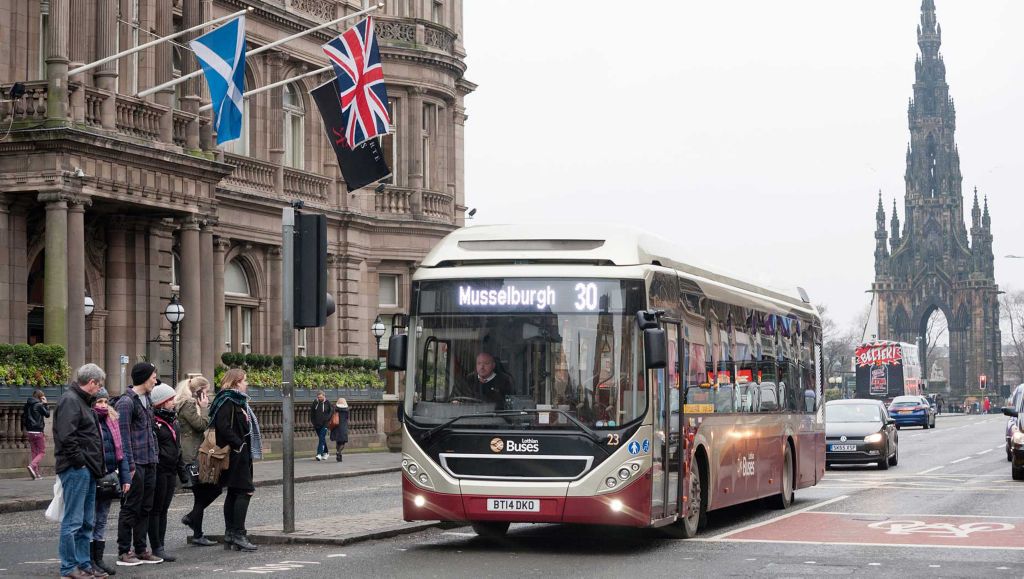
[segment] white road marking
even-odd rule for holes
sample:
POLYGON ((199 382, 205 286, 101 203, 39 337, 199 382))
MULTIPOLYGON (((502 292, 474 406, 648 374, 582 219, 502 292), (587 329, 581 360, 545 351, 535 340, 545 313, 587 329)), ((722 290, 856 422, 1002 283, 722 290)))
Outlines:
POLYGON ((942 566, 940 565, 934 564, 930 564, 929 567, 932 568, 939 568, 942 566))
POLYGON ((940 465, 920 472, 916 474, 925 474, 944 468, 944 465, 940 465))
POLYGON ((902 513, 898 514, 873 513, 855 512, 840 512, 826 511, 828 512, 812 513, 813 514, 819 514, 863 517, 864 516, 893 517, 938 517, 967 518, 978 519, 982 518, 989 519, 1004 519, 1019 520, 1024 519, 1022 516, 1001 516, 954 514, 906 514, 902 513))
POLYGON ((803 563, 808 564, 816 564, 816 562, 814 561, 806 561, 803 563))
POLYGON ((881 564, 882 563, 872 562, 874 563, 869 563, 869 566, 880 566, 881 564))
POLYGON ((470 537, 470 538, 479 536, 475 533, 467 532, 458 532, 448 531, 441 534, 445 535, 461 537, 470 537))
POLYGON ((987 453, 992 452, 993 449, 986 449, 986 450, 976 453, 976 455, 983 455, 987 453))
POLYGON ((808 506, 765 521, 749 525, 708 538, 707 541, 714 541, 721 540, 731 535, 763 526, 821 507, 846 499, 850 495, 842 495, 828 500, 816 503, 808 506))
MULTIPOLYGON (((906 548, 910 547, 956 549, 1002 550, 1019 551, 1024 551, 1024 547, 996 546, 981 546, 938 544, 879 543, 870 543, 835 541, 772 540, 766 539, 724 539, 723 542, 760 543, 781 544, 797 544, 822 546, 824 545, 886 547, 906 548)), ((718 542, 716 538, 702 539, 698 537, 687 541, 704 542, 718 542)))
POLYGON ((1004 449, 1005 447, 1005 445, 1001 445, 994 447, 994 450, 1004 449))
POLYGON ((327 556, 328 558, 347 557, 347 554, 340 553, 338 554, 331 554, 327 556))
POLYGON ((955 464, 971 459, 971 457, 970 456, 952 461, 948 464, 955 464))

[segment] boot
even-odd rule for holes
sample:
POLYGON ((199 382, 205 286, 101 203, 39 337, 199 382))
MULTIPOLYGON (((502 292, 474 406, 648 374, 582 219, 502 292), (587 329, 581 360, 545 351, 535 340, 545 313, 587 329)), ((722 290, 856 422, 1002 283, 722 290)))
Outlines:
POLYGON ((93 541, 91 544, 91 560, 93 568, 102 570, 109 575, 115 575, 116 573, 115 565, 106 565, 103 560, 103 556, 105 549, 105 541, 93 541))
POLYGON ((257 551, 258 547, 249 541, 244 531, 233 534, 233 543, 232 545, 235 550, 250 552, 257 551))
POLYGON ((343 462, 343 457, 342 453, 338 452, 336 456, 336 461, 339 462, 343 462))

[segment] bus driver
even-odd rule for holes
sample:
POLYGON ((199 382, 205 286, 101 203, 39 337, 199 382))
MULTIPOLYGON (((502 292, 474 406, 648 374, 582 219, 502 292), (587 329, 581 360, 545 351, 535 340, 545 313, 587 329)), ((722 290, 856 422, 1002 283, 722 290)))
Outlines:
POLYGON ((476 356, 475 372, 466 378, 453 392, 453 402, 460 402, 459 398, 467 398, 495 404, 495 410, 503 410, 505 405, 505 397, 512 394, 512 385, 508 376, 496 372, 497 363, 492 354, 485 352, 481 352, 476 356))

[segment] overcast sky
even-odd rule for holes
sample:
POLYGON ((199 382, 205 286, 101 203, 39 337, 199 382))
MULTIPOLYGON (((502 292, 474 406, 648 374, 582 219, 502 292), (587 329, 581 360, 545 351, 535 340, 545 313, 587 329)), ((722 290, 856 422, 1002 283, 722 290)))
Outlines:
MULTIPOLYGON (((921 0, 613 1, 465 0, 464 29, 469 79, 480 87, 468 97, 465 153, 467 206, 478 208, 475 224, 549 220, 618 222, 643 227, 687 247, 705 262, 758 279, 806 287, 813 300, 827 305, 838 323, 851 324, 869 302, 868 290, 873 279, 874 216, 879 188, 889 214, 896 196, 903 221, 905 153, 909 137, 907 107, 912 88, 921 0)), ((965 209, 968 220, 973 186, 989 197, 993 226, 996 280, 1003 289, 1024 289, 1024 260, 1003 259, 1006 254, 1024 255, 1024 204, 1020 138, 1024 130, 1024 3, 1016 0, 936 0, 948 80, 956 106, 965 209)))

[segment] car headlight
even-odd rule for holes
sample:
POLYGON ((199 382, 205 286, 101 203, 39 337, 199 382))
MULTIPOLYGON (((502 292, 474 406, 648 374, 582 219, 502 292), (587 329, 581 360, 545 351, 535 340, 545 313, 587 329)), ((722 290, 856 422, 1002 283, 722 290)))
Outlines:
POLYGON ((1018 430, 1013 433, 1011 440, 1012 444, 1024 446, 1024 432, 1018 430))
POLYGON ((867 443, 874 443, 879 442, 884 438, 880 432, 878 433, 871 434, 865 437, 864 441, 867 443))

